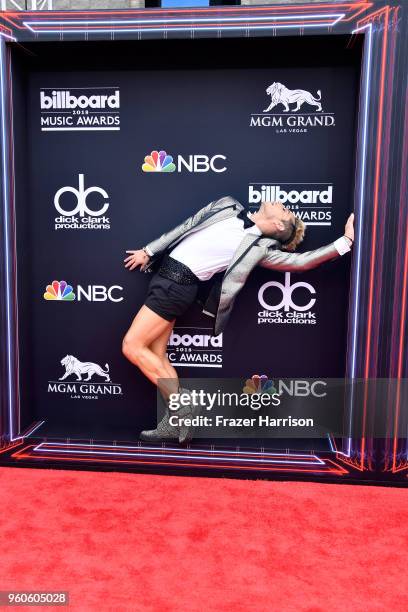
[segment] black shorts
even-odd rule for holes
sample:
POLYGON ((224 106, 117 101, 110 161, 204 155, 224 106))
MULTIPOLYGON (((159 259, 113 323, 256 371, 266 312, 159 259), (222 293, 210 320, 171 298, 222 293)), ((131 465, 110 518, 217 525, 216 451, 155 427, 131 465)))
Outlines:
POLYGON ((150 282, 146 299, 144 304, 157 314, 166 320, 171 321, 185 313, 194 301, 197 295, 199 281, 195 284, 185 285, 181 284, 155 273, 150 282))

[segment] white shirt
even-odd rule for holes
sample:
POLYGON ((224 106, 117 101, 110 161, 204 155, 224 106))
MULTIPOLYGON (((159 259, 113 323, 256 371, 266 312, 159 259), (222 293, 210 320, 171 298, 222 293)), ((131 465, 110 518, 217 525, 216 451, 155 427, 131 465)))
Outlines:
MULTIPOLYGON (((210 279, 215 273, 226 270, 236 250, 246 233, 261 236, 262 232, 257 225, 244 229, 243 221, 237 217, 230 217, 201 229, 197 229, 186 236, 169 252, 170 256, 188 266, 199 279, 204 281, 210 279)), ((336 250, 342 255, 351 250, 347 240, 343 236, 333 242, 336 250)), ((246 214, 251 219, 251 212, 246 214)))
POLYGON ((244 229, 243 221, 237 217, 230 217, 193 232, 185 237, 169 252, 170 256, 188 266, 200 280, 209 280, 215 273, 226 270, 236 250, 246 233, 261 236, 262 232, 257 225, 244 229))

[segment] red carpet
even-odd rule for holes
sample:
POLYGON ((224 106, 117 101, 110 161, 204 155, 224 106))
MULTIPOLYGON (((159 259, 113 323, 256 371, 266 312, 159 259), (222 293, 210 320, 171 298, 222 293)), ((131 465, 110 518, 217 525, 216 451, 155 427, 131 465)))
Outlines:
MULTIPOLYGON (((0 532, 2 545, 0 590, 69 590, 71 610, 209 611, 247 612, 326 611, 406 611, 408 607, 408 506, 406 489, 285 482, 248 481, 32 469, 0 468, 2 510, 0 532)), ((23 608, 12 609, 48 610, 65 608, 23 608)))

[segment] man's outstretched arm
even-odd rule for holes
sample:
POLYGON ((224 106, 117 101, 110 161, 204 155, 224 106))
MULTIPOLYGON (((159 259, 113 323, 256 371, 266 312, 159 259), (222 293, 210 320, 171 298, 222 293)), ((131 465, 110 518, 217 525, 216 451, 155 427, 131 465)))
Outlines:
POLYGON ((323 263, 337 258, 351 250, 354 239, 354 214, 352 213, 349 217, 345 226, 345 232, 343 236, 333 242, 314 250, 301 253, 291 253, 279 250, 273 250, 263 259, 258 263, 263 267, 283 271, 301 272, 315 268, 323 263))
POLYGON ((163 234, 156 239, 146 244, 144 248, 134 251, 125 251, 132 254, 125 259, 125 266, 132 270, 140 264, 140 271, 144 271, 150 260, 163 251, 173 242, 182 236, 193 227, 211 210, 216 211, 218 207, 221 211, 225 206, 225 199, 233 199, 228 196, 212 201, 200 209, 195 213, 167 232, 163 234))
POLYGON ((161 252, 169 245, 183 235, 187 231, 196 225, 201 218, 213 207, 215 200, 203 207, 176 226, 156 239, 148 243, 145 247, 147 253, 151 256, 155 255, 161 252))

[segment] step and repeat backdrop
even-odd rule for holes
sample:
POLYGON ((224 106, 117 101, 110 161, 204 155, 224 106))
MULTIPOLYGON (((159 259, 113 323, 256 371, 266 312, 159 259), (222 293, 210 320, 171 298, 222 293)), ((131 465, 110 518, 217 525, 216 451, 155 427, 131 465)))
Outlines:
MULTIPOLYGON (((122 354, 122 339, 143 302, 151 275, 124 268, 125 251, 139 248, 213 200, 230 194, 254 210, 265 200, 281 200, 307 223, 306 237, 299 251, 314 249, 341 236, 352 204, 359 65, 337 59, 335 66, 308 60, 301 52, 302 41, 297 41, 292 61, 280 62, 279 55, 271 52, 270 66, 245 66, 185 68, 181 65, 165 69, 40 69, 26 72, 23 101, 27 134, 23 187, 16 183, 19 266, 20 388, 23 421, 45 420, 38 435, 106 439, 137 439, 139 431, 155 424, 156 390, 122 354)), ((226 331, 216 338, 210 335, 211 321, 197 305, 177 323, 168 345, 168 356, 182 377, 250 377, 255 374, 280 377, 341 377, 345 373, 350 257, 345 257, 300 275, 256 269, 238 297, 226 331)))

